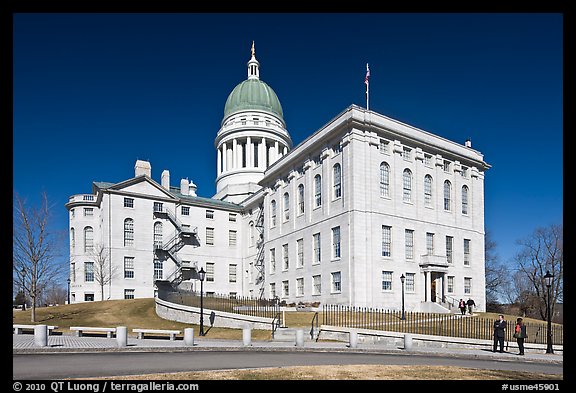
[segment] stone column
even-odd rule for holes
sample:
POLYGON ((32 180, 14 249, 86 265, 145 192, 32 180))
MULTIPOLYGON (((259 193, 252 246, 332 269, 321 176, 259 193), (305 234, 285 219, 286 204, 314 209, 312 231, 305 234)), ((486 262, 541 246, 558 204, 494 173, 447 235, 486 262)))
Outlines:
POLYGON ((222 156, 220 148, 218 148, 217 151, 217 175, 220 175, 222 171, 221 164, 222 156))
POLYGON ((286 155, 287 153, 287 146, 283 146, 283 155, 286 155))
POLYGON ((226 172, 228 170, 227 163, 227 144, 225 141, 222 145, 222 151, 223 161, 222 168, 223 172, 226 172))
POLYGON ((48 345, 48 329, 47 325, 36 325, 34 328, 34 342, 36 346, 45 347, 48 345))
POLYGON ((232 158, 231 169, 234 169, 238 167, 237 162, 238 151, 238 147, 237 140, 235 139, 233 139, 232 144, 232 158))
POLYGON ((251 137, 249 136, 247 137, 246 146, 246 167, 249 168, 253 167, 253 161, 254 163, 253 157, 253 153, 254 149, 251 141, 251 137))
POLYGON ((237 168, 241 168, 244 166, 242 166, 244 159, 244 147, 246 146, 240 143, 239 142, 238 146, 237 168))
POLYGON ((258 159, 259 168, 265 168, 266 166, 266 139, 263 137, 258 147, 259 161, 258 159))
POLYGON ((276 162, 280 156, 280 153, 278 141, 275 141, 274 146, 274 157, 273 162, 276 162))
POLYGON ((425 301, 428 301, 429 296, 431 301, 431 272, 425 272, 425 278, 426 282, 425 291, 425 301))

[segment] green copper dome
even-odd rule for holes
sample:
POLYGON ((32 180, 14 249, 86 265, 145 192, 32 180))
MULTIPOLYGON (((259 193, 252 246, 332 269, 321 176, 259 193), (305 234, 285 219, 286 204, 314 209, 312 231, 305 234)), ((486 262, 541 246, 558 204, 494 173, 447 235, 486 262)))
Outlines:
POLYGON ((277 96, 273 89, 264 82, 255 78, 246 80, 237 85, 229 95, 224 108, 224 119, 236 112, 247 110, 259 110, 268 112, 278 117, 283 121, 283 111, 281 105, 277 96))

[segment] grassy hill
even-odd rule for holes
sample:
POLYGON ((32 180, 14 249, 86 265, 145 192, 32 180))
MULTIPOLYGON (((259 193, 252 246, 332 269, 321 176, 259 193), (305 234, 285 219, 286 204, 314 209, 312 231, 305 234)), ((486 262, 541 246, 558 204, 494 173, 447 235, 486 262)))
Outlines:
MULTIPOLYGON (((69 333, 69 326, 111 327, 126 326, 131 337, 133 328, 160 329, 173 329, 182 330, 189 327, 194 328, 196 337, 199 331, 199 326, 167 320, 156 315, 154 298, 143 299, 117 300, 99 301, 39 308, 36 309, 36 324, 55 325, 59 327, 58 331, 69 333)), ((209 324, 205 323, 206 338, 242 339, 242 329, 214 328, 208 330, 209 324)), ((31 311, 13 311, 13 323, 24 324, 30 324, 31 311)), ((252 337, 256 340, 268 340, 271 335, 269 331, 253 330, 252 337)))

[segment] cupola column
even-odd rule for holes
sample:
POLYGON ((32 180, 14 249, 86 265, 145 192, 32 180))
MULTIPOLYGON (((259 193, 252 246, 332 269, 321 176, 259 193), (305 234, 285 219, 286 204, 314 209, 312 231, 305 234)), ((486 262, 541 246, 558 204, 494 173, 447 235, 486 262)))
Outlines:
POLYGON ((237 140, 235 139, 233 139, 232 144, 232 158, 231 169, 237 168, 237 161, 238 149, 237 140))
POLYGON ((250 136, 247 137, 246 146, 246 167, 251 168, 253 167, 253 152, 254 150, 252 145, 251 138, 250 136))
POLYGON ((227 145, 225 141, 222 145, 223 164, 223 170, 225 173, 228 169, 227 164, 227 145))
POLYGON ((258 159, 259 168, 265 168, 266 158, 266 139, 263 137, 258 147, 259 161, 258 159))
POLYGON ((220 175, 222 171, 221 164, 222 157, 221 150, 219 147, 217 150, 217 174, 220 175))

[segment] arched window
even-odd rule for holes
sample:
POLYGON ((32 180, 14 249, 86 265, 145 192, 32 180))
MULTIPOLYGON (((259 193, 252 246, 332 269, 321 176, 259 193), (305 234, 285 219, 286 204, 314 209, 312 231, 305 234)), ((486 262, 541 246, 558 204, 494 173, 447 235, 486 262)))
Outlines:
POLYGON ((411 200, 412 182, 412 174, 410 170, 406 168, 403 172, 403 201, 408 202, 412 201, 411 200))
POLYGON ((447 179, 444 183, 444 210, 449 211, 451 210, 451 184, 447 179))
POLYGON ((75 248, 75 230, 76 229, 72 228, 70 230, 70 238, 71 250, 74 250, 75 248))
POLYGON ((315 207, 317 207, 321 206, 322 202, 322 186, 321 177, 318 173, 318 175, 316 175, 314 179, 315 187, 315 207))
POLYGON ((298 214, 303 214, 304 212, 304 186, 305 185, 301 184, 298 187, 298 214))
POLYGON ((341 191, 341 168, 340 164, 335 164, 333 167, 333 175, 334 199, 339 198, 340 198, 342 194, 341 191))
POLYGON ((89 252, 93 251, 94 243, 93 232, 93 228, 91 227, 85 227, 84 230, 84 252, 89 252))
POLYGON ((163 244, 162 235, 163 235, 163 231, 162 222, 155 222, 154 225, 154 248, 161 248, 163 244))
POLYGON ((468 214, 468 188, 465 184, 462 188, 462 214, 468 214))
POLYGON ((277 201, 273 200, 271 202, 271 227, 274 227, 276 224, 276 202, 277 201))
POLYGON ((289 220, 290 212, 289 208, 290 208, 289 198, 289 194, 288 193, 284 193, 283 199, 284 209, 284 220, 287 221, 289 220))
POLYGON ((432 203, 432 178, 430 175, 426 175, 424 179, 424 189, 425 205, 429 207, 432 203))
POLYGON ((383 161, 380 165, 380 195, 386 197, 390 196, 389 195, 389 184, 390 172, 390 168, 388 164, 384 162, 383 161))
POLYGON ((133 246, 134 242, 134 223, 133 219, 127 217, 124 221, 124 246, 133 246))

